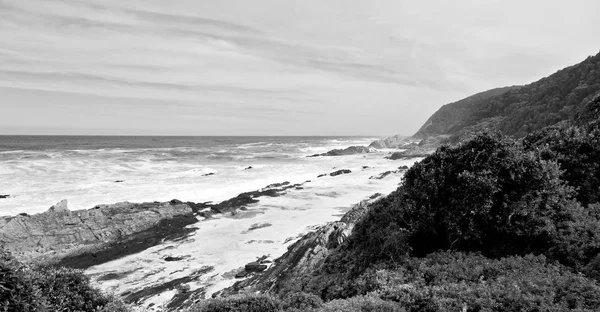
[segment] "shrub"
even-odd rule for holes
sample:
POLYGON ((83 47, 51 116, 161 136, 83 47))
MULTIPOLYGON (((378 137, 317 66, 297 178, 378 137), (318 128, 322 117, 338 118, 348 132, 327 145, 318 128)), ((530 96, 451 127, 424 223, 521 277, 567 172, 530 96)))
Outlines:
POLYGON ((91 287, 89 279, 79 270, 63 268, 41 267, 32 267, 24 265, 14 260, 10 254, 0 247, 0 310, 7 311, 41 312, 46 311, 91 311, 114 312, 125 312, 129 309, 123 302, 118 299, 104 294, 97 289, 91 287))
POLYGON ((600 201, 600 123, 595 122, 581 127, 550 127, 529 135, 523 139, 523 145, 526 150, 540 150, 542 159, 556 161, 559 165, 562 171, 560 178, 577 189, 577 200, 581 202, 584 206, 600 201))
POLYGON ((403 309, 398 303, 383 300, 379 298, 370 296, 356 296, 348 299, 338 299, 327 302, 321 308, 316 310, 318 312, 404 312, 407 310, 403 309))
POLYGON ((582 311, 598 311, 600 307, 600 285, 593 281, 582 276, 572 273, 564 266, 547 263, 546 257, 528 255, 524 257, 517 256, 498 259, 490 259, 478 254, 468 254, 457 252, 440 252, 431 254, 424 258, 411 258, 402 269, 381 270, 370 277, 377 286, 378 290, 371 292, 371 296, 378 296, 384 300, 397 302, 411 311, 460 311, 465 308, 469 311, 564 311, 575 309, 582 311))
POLYGON ((240 295, 222 298, 209 299, 201 302, 189 310, 191 312, 263 312, 280 311, 283 305, 279 299, 267 295, 247 294, 240 295))
POLYGON ((303 311, 315 309, 321 307, 323 303, 322 299, 316 295, 303 292, 291 293, 285 300, 284 303, 284 309, 288 311, 292 309, 300 311, 303 311))
POLYGON ((488 256, 495 257, 541 253, 578 269, 589 262, 600 250, 600 229, 597 214, 582 208, 573 198, 574 190, 559 179, 561 173, 556 162, 542 159, 538 152, 527 152, 515 141, 495 133, 483 133, 457 147, 442 147, 407 171, 403 185, 386 200, 372 206, 370 212, 356 226, 348 242, 347 249, 359 273, 374 262, 387 261, 400 263, 407 255, 424 256, 437 250, 479 251, 488 256))

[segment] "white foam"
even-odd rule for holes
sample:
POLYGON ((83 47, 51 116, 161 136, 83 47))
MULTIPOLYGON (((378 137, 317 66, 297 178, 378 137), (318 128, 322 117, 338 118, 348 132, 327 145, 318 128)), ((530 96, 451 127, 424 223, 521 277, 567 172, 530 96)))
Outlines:
MULTIPOLYGON (((343 212, 356 203, 375 193, 388 193, 396 188, 401 179, 401 174, 392 174, 380 180, 368 179, 370 177, 406 164, 411 165, 413 161, 391 161, 384 159, 382 154, 378 153, 363 157, 359 155, 354 156, 313 159, 307 162, 304 166, 318 169, 309 174, 299 174, 303 169, 296 172, 279 171, 280 176, 271 176, 274 182, 280 181, 285 176, 294 175, 293 183, 311 179, 302 189, 290 189, 285 195, 278 197, 262 197, 257 204, 250 205, 248 212, 241 212, 235 217, 221 216, 215 219, 202 221, 196 224, 200 228, 185 241, 175 243, 169 242, 149 249, 138 254, 90 268, 87 272, 95 279, 109 272, 134 272, 116 283, 98 283, 102 288, 120 293, 127 290, 133 291, 192 274, 196 270, 208 265, 213 266, 215 270, 194 282, 194 287, 204 287, 208 295, 233 284, 236 280, 222 275, 237 269, 263 255, 277 257, 284 253, 291 242, 286 240, 308 232, 315 225, 338 220, 343 212), (335 171, 334 167, 351 169, 352 173, 334 177, 328 176, 317 178, 315 174, 335 171), (161 259, 167 256, 190 256, 176 262, 166 262, 161 259), (258 223, 270 223, 270 226, 248 231, 251 226, 258 223), (251 213, 256 211, 262 212, 250 218, 239 218, 246 213, 251 213), (323 193, 337 194, 334 196, 318 196, 323 193), (361 168, 365 165, 370 167, 366 169, 361 168)), ((144 305, 152 303, 159 306, 167 301, 167 297, 159 296, 147 301, 144 305)))

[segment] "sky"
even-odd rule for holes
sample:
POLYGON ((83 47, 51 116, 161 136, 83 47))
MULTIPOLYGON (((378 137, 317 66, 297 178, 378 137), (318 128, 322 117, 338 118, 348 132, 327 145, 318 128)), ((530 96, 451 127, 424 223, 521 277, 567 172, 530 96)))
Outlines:
POLYGON ((455 1, 349 0, 54 0, 0 0, 0 134, 119 135, 370 135, 412 134, 441 106, 479 92, 500 86, 527 84, 600 52, 598 37, 600 1, 468 0, 455 1))

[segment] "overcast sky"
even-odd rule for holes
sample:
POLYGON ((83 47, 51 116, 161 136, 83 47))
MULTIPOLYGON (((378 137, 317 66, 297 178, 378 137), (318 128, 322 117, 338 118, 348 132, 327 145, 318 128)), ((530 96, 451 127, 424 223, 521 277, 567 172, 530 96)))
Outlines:
POLYGON ((600 1, 515 1, 474 0, 470 1, 330 0, 300 1, 268 0, 0 0, 0 134, 127 134, 170 135, 373 135, 412 134, 442 105, 494 87, 529 83, 599 52, 600 1))

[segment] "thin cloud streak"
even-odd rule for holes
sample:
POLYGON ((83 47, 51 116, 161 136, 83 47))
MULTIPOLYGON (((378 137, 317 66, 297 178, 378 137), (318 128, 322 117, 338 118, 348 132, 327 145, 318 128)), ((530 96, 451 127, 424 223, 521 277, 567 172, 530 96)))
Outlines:
MULTIPOLYGON (((209 135, 217 134, 268 135, 273 133, 339 135, 412 133, 441 105, 489 88, 530 82, 598 52, 599 46, 591 40, 600 25, 593 12, 600 11, 600 2, 580 0, 567 6, 557 1, 480 1, 416 3, 412 1, 380 0, 367 2, 262 0, 258 1, 118 1, 63 0, 51 1, 27 0, 0 0, 0 95, 13 100, 2 103, 4 110, 18 114, 16 119, 32 119, 22 107, 30 107, 30 112, 44 111, 59 135, 65 132, 68 116, 82 121, 82 125, 74 125, 73 132, 95 129, 103 133, 112 133, 114 127, 130 117, 129 128, 118 126, 129 135, 172 131, 167 120, 151 127, 147 121, 168 118, 180 134, 209 135), (102 102, 112 111, 98 121, 92 117, 101 110, 102 102), (203 121, 194 123, 192 117, 203 121)), ((8 126, 6 121, 0 121, 0 128, 30 133, 39 127, 26 123, 8 126)))

